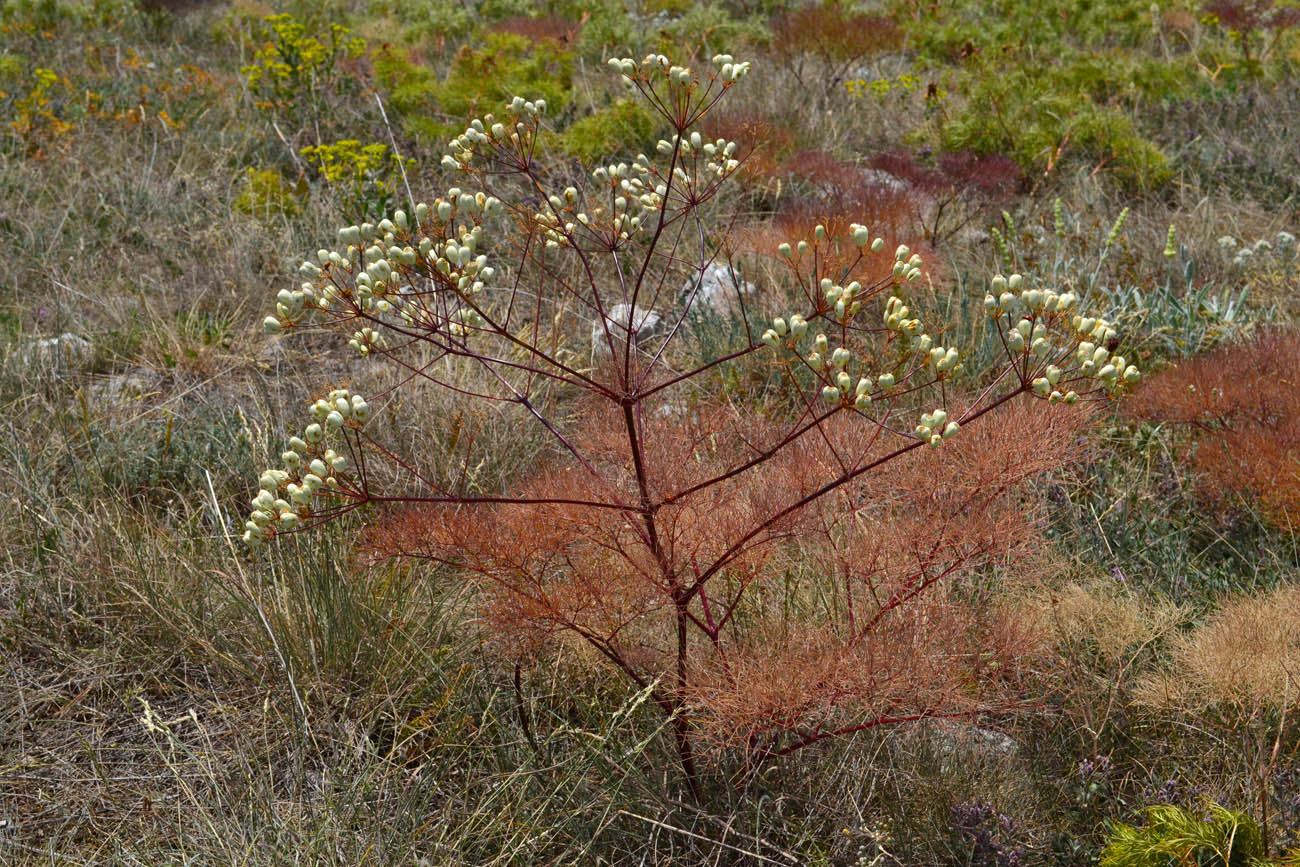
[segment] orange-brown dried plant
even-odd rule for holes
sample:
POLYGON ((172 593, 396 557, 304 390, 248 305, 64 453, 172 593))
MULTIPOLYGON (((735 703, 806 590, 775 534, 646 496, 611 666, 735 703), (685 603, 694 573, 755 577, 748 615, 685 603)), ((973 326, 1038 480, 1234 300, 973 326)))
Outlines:
POLYGON ((595 168, 584 181, 550 178, 540 147, 542 106, 520 100, 502 118, 485 117, 453 141, 444 162, 474 184, 376 225, 343 228, 344 251, 322 251, 301 294, 286 290, 266 327, 276 332, 312 326, 340 332, 375 368, 392 370, 389 387, 366 400, 339 390, 312 405, 318 421, 291 442, 284 469, 267 471, 248 526, 250 542, 304 530, 366 505, 382 509, 365 537, 375 555, 425 558, 475 587, 501 652, 538 657, 559 643, 580 646, 646 692, 668 721, 684 776, 694 792, 702 743, 738 746, 750 768, 823 738, 898 721, 968 714, 1018 703, 1015 659, 1026 640, 1021 624, 984 613, 958 590, 966 580, 999 567, 1013 574, 1032 560, 1037 543, 1034 501, 1023 483, 1071 458, 1087 404, 1113 388, 1077 362, 1082 335, 1073 298, 998 277, 988 310, 1008 352, 977 393, 953 390, 961 350, 940 345, 906 303, 925 262, 905 246, 893 251, 859 224, 816 226, 779 252, 787 286, 765 292, 706 280, 731 242, 708 206, 740 168, 729 142, 705 140, 696 131, 747 68, 722 55, 699 72, 653 58, 613 63, 676 132, 650 158, 595 168), (536 458, 488 486, 478 469, 511 445, 500 441, 482 450, 399 448, 386 411, 414 388, 432 389, 544 439, 536 458), (725 332, 703 332, 693 309, 726 303, 735 289, 739 324, 725 332), (736 372, 758 368, 769 375, 754 391, 738 390, 736 372), (751 307, 764 301, 785 307, 780 316, 762 319, 751 307))
POLYGON ((896 50, 902 43, 902 30, 888 18, 856 11, 837 1, 826 3, 812 3, 777 18, 772 25, 772 54, 790 69, 802 85, 810 86, 816 78, 827 92, 839 84, 850 69, 872 55, 896 50))
POLYGON ((1137 391, 1130 411, 1138 419, 1184 425, 1193 432, 1190 463, 1200 480, 1200 490, 1208 500, 1223 506, 1230 497, 1257 507, 1268 520, 1284 528, 1295 528, 1300 520, 1300 428, 1294 421, 1300 406, 1300 336, 1293 331, 1277 330, 1261 334, 1245 344, 1226 346, 1178 364, 1151 379, 1137 391))

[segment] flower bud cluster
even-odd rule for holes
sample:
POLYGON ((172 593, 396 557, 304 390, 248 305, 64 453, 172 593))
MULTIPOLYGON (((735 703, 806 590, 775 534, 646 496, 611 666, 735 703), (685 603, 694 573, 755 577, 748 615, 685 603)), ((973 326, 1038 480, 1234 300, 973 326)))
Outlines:
POLYGON ((468 168, 479 154, 481 148, 496 149, 508 149, 517 154, 525 154, 530 150, 539 125, 541 116, 545 114, 547 106, 544 99, 532 101, 516 96, 509 105, 507 118, 499 122, 492 113, 472 120, 466 130, 449 143, 449 153, 443 156, 441 165, 455 171, 462 171, 468 168))
POLYGON ((877 237, 872 241, 868 227, 855 223, 849 225, 850 236, 854 244, 860 248, 866 247, 869 245, 872 252, 881 252, 885 246, 885 242, 883 238, 877 237))
POLYGON ((1107 346, 1113 346, 1118 340, 1117 330, 1103 318, 1073 314, 1065 347, 1059 349, 1052 341, 1052 331, 1077 305, 1077 298, 1071 291, 1059 294, 1052 291, 1024 288, 1024 277, 1018 274, 1008 276, 996 275, 990 282, 990 291, 983 300, 987 313, 999 323, 1007 348, 1014 357, 1031 357, 1037 373, 1030 382, 1033 392, 1054 402, 1075 403, 1080 397, 1074 390, 1060 391, 1056 386, 1069 378, 1057 365, 1064 362, 1070 345, 1074 344, 1075 373, 1095 379, 1102 386, 1113 390, 1122 385, 1132 385, 1140 379, 1140 372, 1121 355, 1112 355, 1107 346))
POLYGON ((943 409, 936 409, 921 416, 921 422, 915 429, 918 438, 936 448, 943 440, 956 434, 960 429, 959 423, 954 420, 950 420, 947 412, 943 409))
MULTIPOLYGON (((1119 384, 1136 384, 1140 379, 1140 373, 1136 366, 1128 364, 1124 356, 1112 353, 1103 345, 1098 345, 1090 341, 1081 341, 1076 349, 1076 357, 1081 375, 1094 377, 1108 387, 1112 388, 1119 384)), ((1098 331, 1113 334, 1113 329, 1109 329, 1101 319, 1101 324, 1089 334, 1096 335, 1098 331)), ((1082 320, 1085 325, 1088 320, 1082 320)))
POLYGON ((362 396, 350 394, 346 389, 331 391, 326 398, 316 401, 311 408, 316 421, 306 427, 300 436, 290 437, 287 450, 281 455, 283 469, 270 468, 260 476, 258 493, 250 502, 252 509, 246 522, 242 540, 253 548, 280 532, 292 530, 314 513, 313 504, 320 498, 336 495, 340 488, 340 475, 348 471, 348 460, 326 444, 330 434, 346 425, 360 427, 369 417, 369 407, 362 396))
MULTIPOLYGON (((662 76, 671 85, 681 88, 693 88, 698 85, 690 68, 673 65, 663 54, 649 54, 639 64, 631 58, 610 58, 608 65, 620 73, 628 83, 636 81, 650 83, 657 77, 662 76)), ((727 86, 743 78, 750 70, 750 62, 737 62, 730 54, 719 54, 712 58, 713 65, 718 68, 714 78, 727 86)))
MULTIPOLYGON (((301 323, 314 311, 362 314, 373 320, 397 311, 407 323, 414 321, 409 303, 414 280, 433 275, 439 285, 467 298, 480 292, 495 273, 480 250, 484 235, 483 221, 501 208, 500 200, 482 193, 470 193, 454 187, 432 204, 418 203, 410 216, 402 209, 377 224, 367 222, 341 228, 337 234, 344 251, 318 250, 315 262, 304 262, 298 270, 312 279, 297 290, 282 290, 277 295, 276 313, 263 320, 264 331, 274 334, 301 323)), ((384 342, 371 327, 352 334, 351 345, 364 355, 384 342)))
POLYGON ((898 296, 891 296, 886 303, 882 317, 885 327, 892 331, 914 338, 922 336, 923 325, 918 318, 910 317, 910 308, 898 296))
POLYGON ((906 245, 900 243, 895 252, 895 263, 893 269, 893 277, 913 282, 921 276, 922 259, 919 254, 912 253, 911 249, 906 245))

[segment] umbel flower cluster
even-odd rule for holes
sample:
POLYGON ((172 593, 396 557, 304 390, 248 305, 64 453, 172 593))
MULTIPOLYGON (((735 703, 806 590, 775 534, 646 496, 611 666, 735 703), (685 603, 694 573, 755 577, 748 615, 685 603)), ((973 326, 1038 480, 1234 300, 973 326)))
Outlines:
POLYGON ((925 624, 951 623, 944 636, 979 636, 940 605, 921 609, 937 586, 1032 534, 1006 529, 1027 519, 1008 493, 1020 478, 1051 466, 1067 439, 1050 405, 1104 400, 1138 380, 1110 324, 1082 310, 1081 299, 1014 276, 992 278, 984 306, 1003 359, 987 374, 965 370, 970 355, 926 309, 924 255, 853 223, 842 237, 823 226, 772 251, 788 277, 760 287, 735 279, 732 329, 704 335, 692 307, 706 302, 702 277, 728 261, 728 237, 706 210, 739 167, 734 142, 703 137, 696 127, 750 68, 726 54, 697 71, 653 55, 609 64, 673 130, 649 153, 554 180, 544 150, 545 102, 520 98, 471 124, 451 142, 442 164, 465 179, 431 202, 338 231, 338 243, 300 266, 301 285, 280 292, 265 331, 280 335, 308 327, 332 332, 390 380, 366 389, 368 400, 340 387, 309 402, 312 420, 261 480, 246 527, 249 544, 300 531, 368 503, 386 507, 366 538, 383 554, 427 558, 481 583, 486 621, 538 648, 562 639, 582 643, 648 693, 667 718, 688 781, 707 705, 717 737, 748 742, 756 762, 846 730, 978 707, 956 650, 897 654, 925 624), (374 419, 392 396, 416 385, 545 439, 535 466, 515 467, 495 486, 466 481, 486 455, 463 448, 450 469, 423 453, 401 453, 374 419), (757 588, 786 569, 773 558, 789 546, 836 582, 808 594, 831 605, 798 630, 780 621, 757 588), (719 381, 752 381, 756 370, 768 379, 762 411, 746 412, 748 396, 719 393, 719 381), (784 311, 768 320, 750 308, 765 304, 784 311), (984 417, 1006 407, 1001 429, 984 417))

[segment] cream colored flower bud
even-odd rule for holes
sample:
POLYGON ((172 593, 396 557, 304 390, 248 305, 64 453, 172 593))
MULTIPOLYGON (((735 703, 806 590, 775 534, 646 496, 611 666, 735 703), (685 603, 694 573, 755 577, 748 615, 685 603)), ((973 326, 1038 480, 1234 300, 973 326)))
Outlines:
POLYGON ((990 282, 992 292, 999 295, 1002 293, 1007 291, 1008 285, 1006 278, 999 274, 994 276, 990 282))
POLYGON ((883 238, 877 237, 872 241, 871 248, 872 252, 878 253, 884 250, 886 244, 883 238))
POLYGON ((885 373, 878 377, 877 382, 879 388, 884 389, 892 388, 895 383, 895 376, 891 373, 885 373))
POLYGON ((295 527, 299 520, 298 515, 291 511, 286 510, 279 513, 279 522, 281 526, 287 530, 295 527))
POLYGON ((794 337, 799 338, 803 337, 807 333, 808 324, 806 320, 796 314, 795 316, 791 318, 790 325, 791 332, 794 337))
POLYGON ((814 345, 817 352, 823 355, 826 355, 829 349, 827 336, 823 333, 819 333, 814 339, 814 345))
POLYGON ((1012 291, 1019 291, 1023 281, 1022 275, 1017 273, 1012 273, 1007 279, 1008 288, 1012 291))
POLYGON ((852 239, 856 246, 861 247, 866 246, 870 240, 870 233, 866 226, 855 225, 852 230, 852 239))
POLYGON ((278 334, 282 329, 282 324, 279 318, 275 316, 267 316, 263 321, 263 325, 264 331, 268 334, 278 334))
POLYGON ((792 258, 793 252, 790 244, 782 242, 778 247, 778 251, 783 257, 792 258))
POLYGON ((821 394, 824 401, 831 403, 838 403, 841 397, 839 389, 833 386, 827 386, 823 388, 821 394))
POLYGON ((1032 388, 1037 394, 1045 396, 1049 394, 1051 390, 1051 384, 1047 378, 1040 377, 1033 380, 1031 384, 1032 388))
POLYGON ((321 477, 329 475, 328 469, 325 463, 319 459, 313 459, 309 467, 311 473, 321 477))
POLYGON ((1124 371, 1123 376, 1124 382, 1130 384, 1135 384, 1141 379, 1141 373, 1135 366, 1129 365, 1124 371))
POLYGON ((287 468, 294 469, 301 465, 302 461, 301 456, 295 451, 290 450, 282 453, 281 458, 287 468))
POLYGON ((866 411, 870 406, 872 399, 869 394, 860 394, 855 397, 854 406, 858 411, 866 411))
POLYGON ((911 252, 910 248, 906 244, 901 244, 896 248, 895 255, 896 262, 905 262, 911 252))
POLYGON ((773 320, 773 329, 779 337, 783 337, 787 334, 787 323, 783 318, 779 317, 773 320))
POLYGON ((952 436, 959 432, 960 428, 960 424, 955 421, 951 421, 944 427, 942 435, 945 439, 952 436))
POLYGON ((761 337, 761 341, 765 344, 773 348, 780 346, 781 342, 780 338, 773 329, 766 329, 761 337))

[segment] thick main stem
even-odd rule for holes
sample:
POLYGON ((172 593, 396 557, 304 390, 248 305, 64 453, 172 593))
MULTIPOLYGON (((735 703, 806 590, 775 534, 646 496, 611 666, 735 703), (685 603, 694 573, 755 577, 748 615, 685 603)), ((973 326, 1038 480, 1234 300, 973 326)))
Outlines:
POLYGON ((661 544, 655 520, 655 507, 652 501, 644 465, 644 458, 634 410, 636 401, 626 397, 622 403, 624 422, 638 487, 639 509, 645 529, 645 537, 653 556, 661 571, 672 598, 677 631, 675 686, 669 702, 676 745, 684 774, 693 799, 700 803, 700 793, 693 746, 690 735, 690 720, 683 699, 687 681, 688 655, 689 595, 669 562, 661 544))

